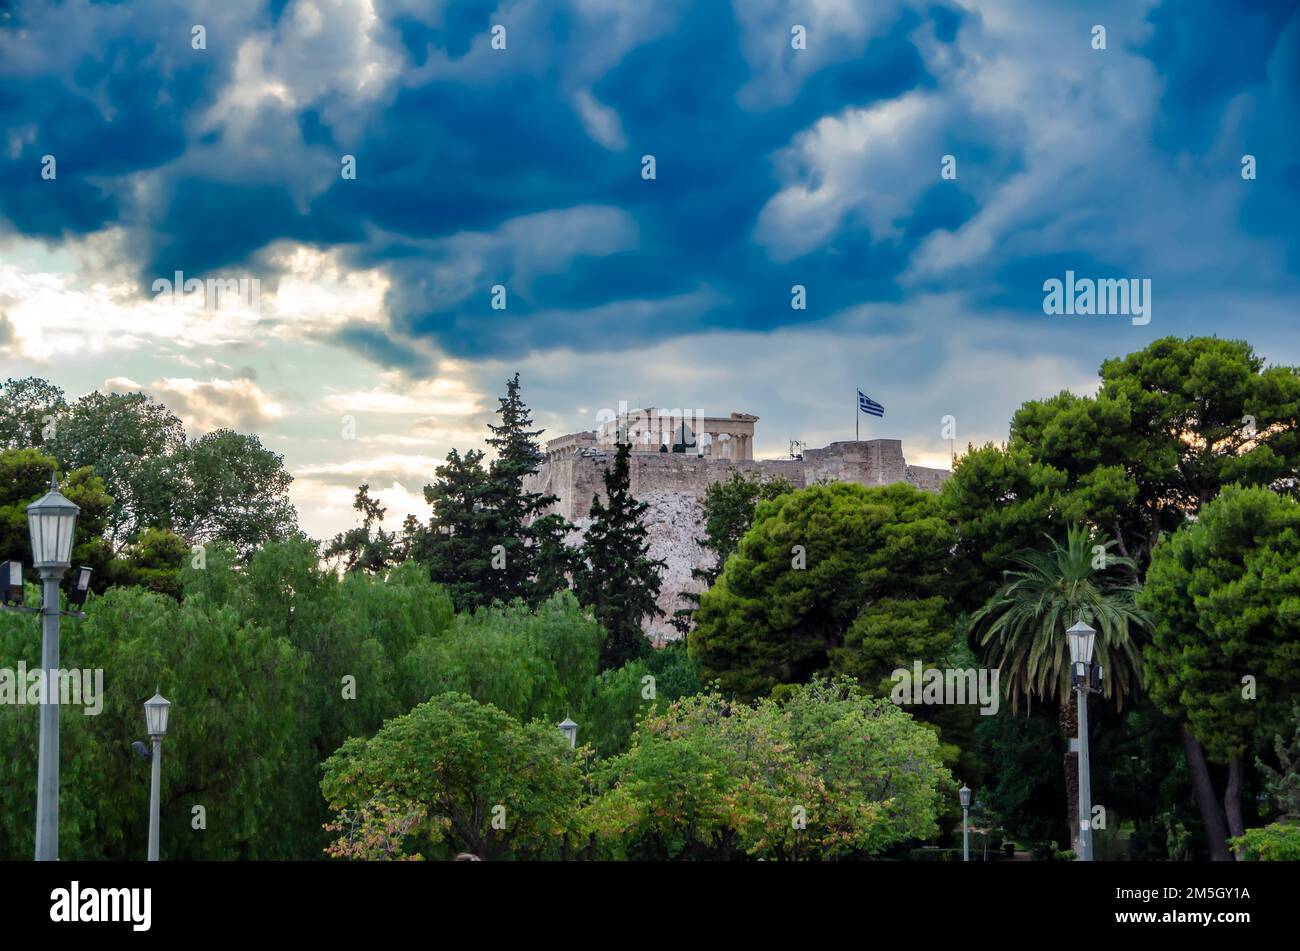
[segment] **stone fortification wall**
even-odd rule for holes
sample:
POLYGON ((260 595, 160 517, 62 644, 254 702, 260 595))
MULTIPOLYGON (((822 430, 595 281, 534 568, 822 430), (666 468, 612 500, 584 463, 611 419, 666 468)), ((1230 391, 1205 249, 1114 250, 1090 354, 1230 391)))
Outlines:
MULTIPOLYGON (((797 488, 825 482, 853 482, 874 487, 905 481, 925 491, 938 492, 949 471, 906 465, 900 440, 835 442, 821 449, 806 449, 802 459, 736 460, 677 453, 633 452, 630 457, 630 482, 633 495, 650 506, 645 519, 649 535, 650 557, 666 561, 658 603, 665 616, 647 624, 647 635, 668 640, 678 635, 667 621, 677 609, 689 606, 682 594, 699 591, 699 584, 691 575, 692 568, 708 568, 709 553, 697 543, 703 533, 701 503, 710 483, 731 478, 733 471, 764 480, 782 476, 797 488)), ((580 545, 594 494, 604 500, 603 473, 615 456, 612 450, 592 445, 586 433, 551 441, 554 447, 569 439, 563 451, 552 451, 537 474, 526 479, 525 489, 558 497, 552 510, 576 525, 568 543, 580 545)))
MULTIPOLYGON (((804 462, 797 460, 742 460, 712 459, 691 454, 671 453, 632 453, 630 457, 630 482, 633 495, 641 500, 653 493, 679 494, 701 501, 710 483, 731 478, 733 471, 764 480, 780 475, 797 487, 805 487, 804 462)), ((526 479, 525 490, 554 495, 560 499, 552 509, 570 521, 586 517, 594 494, 604 500, 603 475, 606 467, 613 463, 613 450, 595 449, 553 458, 542 467, 538 474, 526 479)))

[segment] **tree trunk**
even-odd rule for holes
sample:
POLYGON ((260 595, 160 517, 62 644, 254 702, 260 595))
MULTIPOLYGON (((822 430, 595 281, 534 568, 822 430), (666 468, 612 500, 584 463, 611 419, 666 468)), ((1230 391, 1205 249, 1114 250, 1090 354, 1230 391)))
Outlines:
POLYGON ((1070 749, 1072 739, 1076 738, 1078 733, 1078 717, 1073 692, 1067 690, 1061 703, 1059 721, 1065 748, 1064 757, 1064 768, 1067 800, 1068 820, 1067 827, 1070 831, 1070 847, 1078 856, 1080 845, 1080 823, 1078 791, 1078 754, 1070 749))
POLYGON ((1224 804, 1229 836, 1238 837, 1245 834, 1241 800, 1242 772, 1242 759, 1240 753, 1235 753, 1229 761, 1229 774, 1224 796, 1224 804))
POLYGON ((1226 843, 1227 829, 1224 815, 1216 798, 1202 746, 1191 733, 1186 724, 1182 724, 1182 731, 1186 762, 1193 789, 1195 799, 1205 827, 1210 854, 1213 861, 1231 861, 1231 856, 1226 843))

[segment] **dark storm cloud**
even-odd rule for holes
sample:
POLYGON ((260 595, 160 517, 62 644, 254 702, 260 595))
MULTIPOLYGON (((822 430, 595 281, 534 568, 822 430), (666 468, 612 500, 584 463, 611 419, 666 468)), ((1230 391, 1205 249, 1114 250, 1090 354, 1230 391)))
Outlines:
POLYGON ((810 14, 716 2, 631 7, 529 2, 435 4, 379 0, 376 24, 342 0, 315 3, 250 3, 93 5, 18 3, 0 38, 1 217, 13 231, 47 238, 124 225, 140 277, 265 267, 265 250, 280 239, 345 250, 349 264, 386 270, 390 332, 356 324, 335 332, 335 341, 412 375, 428 369, 420 339, 455 357, 512 357, 553 348, 599 351, 717 329, 772 330, 937 288, 969 292, 973 308, 1008 308, 1038 320, 1042 281, 1071 267, 1220 285, 1256 252, 1248 237, 1284 242, 1296 269, 1300 20, 1283 6, 1165 3, 1144 18, 1122 3, 1079 14, 1073 5, 1011 5, 996 18, 1024 25, 1008 40, 980 17, 939 3, 848 5, 821 29, 810 23, 808 51, 790 50, 788 28, 810 14), (1153 114, 1127 113, 1129 89, 1104 91, 1107 66, 1140 86, 1144 68, 1160 74, 1153 114), (1084 49, 1094 21, 1109 23, 1111 48, 1074 75, 1058 62, 1062 50, 1084 49), (1225 248, 1223 270, 1171 264, 1183 242, 1225 248), (1013 102, 980 111, 1014 69, 1030 75, 1022 116, 1013 102), (1242 152, 1259 153, 1261 180, 1243 184, 1235 167, 1242 152), (877 168, 853 150, 916 149, 877 168), (958 181, 939 181, 939 156, 951 152, 962 164, 958 181), (498 21, 509 28, 509 51, 490 51, 487 31, 498 21), (39 179, 40 156, 59 156, 58 186, 39 179), (190 50, 190 24, 207 24, 208 50, 190 50), (655 155, 658 180, 640 179, 642 154, 655 155), (790 309, 793 284, 807 287, 808 309, 790 309), (341 155, 356 156, 356 180, 339 177, 341 155), (910 101, 900 116, 854 114, 910 101), (507 287, 508 308, 491 309, 493 285, 507 287), (1050 151, 1073 125, 1081 145, 1050 151), (1004 55, 1006 72, 978 72, 995 55, 1004 55), (1129 153, 1104 141, 1118 126, 1129 153), (826 220, 812 201, 826 195, 826 220))

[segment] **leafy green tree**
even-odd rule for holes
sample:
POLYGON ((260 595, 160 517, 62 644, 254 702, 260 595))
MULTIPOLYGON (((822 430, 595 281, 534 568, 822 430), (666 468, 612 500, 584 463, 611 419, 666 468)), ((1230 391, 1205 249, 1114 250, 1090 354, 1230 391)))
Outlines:
POLYGON ((780 476, 765 480, 752 479, 734 471, 729 479, 709 484, 702 505, 704 532, 701 544, 715 556, 715 564, 701 572, 701 576, 710 587, 720 574, 727 559, 739 546, 740 541, 753 523, 757 507, 760 502, 772 500, 796 490, 792 483, 780 476))
MULTIPOLYGON (((705 535, 699 541, 700 545, 712 554, 714 562, 706 568, 692 568, 692 577, 701 582, 705 591, 715 583, 725 563, 751 525, 759 502, 774 499, 795 489, 792 483, 780 476, 765 480, 751 478, 734 471, 728 479, 710 483, 701 504, 705 535)), ((693 606, 676 611, 672 622, 683 634, 688 633, 693 624, 693 616, 698 607, 700 594, 688 593, 684 596, 693 606)))
POLYGON ((1061 763, 1065 750, 1054 710, 1045 716, 1041 708, 1019 717, 1002 711, 996 716, 983 717, 976 729, 980 749, 985 758, 984 783, 979 789, 979 798, 995 815, 1009 836, 1026 845, 1044 845, 1052 841, 1065 841, 1074 822, 1066 823, 1059 804, 1067 797, 1061 763))
POLYGON ((644 621, 663 614, 656 601, 661 585, 660 572, 665 562, 648 558, 649 544, 643 518, 649 506, 632 495, 630 487, 630 443, 620 442, 613 463, 604 473, 605 503, 594 495, 590 511, 590 523, 585 533, 576 587, 579 599, 584 606, 590 607, 608 634, 602 657, 602 668, 616 667, 644 654, 648 648, 642 626, 644 621))
POLYGON ((578 604, 571 592, 560 592, 533 611, 521 600, 460 615, 446 633, 421 638, 404 662, 404 675, 410 683, 419 685, 422 700, 439 693, 459 692, 493 706, 522 721, 539 718, 554 724, 579 710, 596 674, 604 631, 578 604))
POLYGON ((964 566, 963 602, 973 606, 987 600, 1014 552, 1035 545, 1040 532, 1057 534, 1078 521, 1115 538, 1119 554, 1132 558, 1139 576, 1162 532, 1173 531, 1228 484, 1281 485, 1300 476, 1300 378, 1295 367, 1267 366, 1245 341, 1167 337, 1125 357, 1103 362, 1097 397, 1081 397, 1067 392, 1022 406, 1013 417, 1008 445, 971 450, 960 460, 943 490, 945 506, 958 530, 958 564, 964 566))
POLYGON ((179 600, 181 596, 180 570, 191 555, 191 548, 183 538, 165 529, 149 529, 142 534, 137 542, 129 546, 122 557, 114 561, 109 574, 114 585, 139 586, 179 600))
POLYGON ((1183 339, 1168 336, 1125 358, 1106 361, 1101 367, 1104 397, 1128 405, 1131 430, 1145 450, 1134 462, 1139 468, 1140 503, 1152 513, 1147 549, 1170 524, 1159 518, 1164 508, 1174 506, 1185 511, 1197 511, 1229 484, 1268 486, 1300 475, 1300 372, 1294 367, 1268 366, 1245 341, 1202 337, 1183 339))
POLYGON ((1064 741, 1067 812, 1073 849, 1078 852, 1078 753, 1068 752, 1068 739, 1078 735, 1077 709, 1071 690, 1071 668, 1066 630, 1079 619, 1097 628, 1094 661, 1104 669, 1103 691, 1119 708, 1132 699, 1142 682, 1141 648, 1151 621, 1134 602, 1139 587, 1130 580, 1131 560, 1109 553, 1115 542, 1091 535, 1081 527, 1070 527, 1064 544, 1050 537, 1047 551, 1026 550, 1013 560, 1020 567, 1007 573, 1007 582, 972 618, 973 635, 989 667, 999 669, 1014 711, 1021 700, 1059 703, 1061 735, 1064 741))
POLYGON ((243 624, 259 626, 288 641, 305 660, 298 738, 280 787, 284 800, 291 805, 284 820, 302 856, 313 855, 326 844, 320 829, 328 817, 319 792, 319 764, 349 736, 370 736, 387 719, 399 715, 429 696, 429 686, 408 680, 408 656, 422 638, 444 635, 452 623, 453 609, 449 598, 429 580, 427 570, 408 563, 379 576, 355 571, 341 578, 322 565, 316 542, 300 537, 262 546, 245 565, 231 545, 222 542, 208 548, 201 568, 191 560, 181 571, 185 599, 209 596, 233 607, 243 624))
POLYGON ((173 521, 179 533, 192 542, 204 542, 219 538, 229 541, 246 557, 260 544, 289 537, 297 531, 296 513, 287 493, 293 478, 284 470, 282 456, 263 447, 257 436, 221 429, 195 439, 179 455, 183 468, 185 493, 172 504, 173 521))
POLYGON ((1274 736, 1274 750, 1279 766, 1276 770, 1258 758, 1255 763, 1265 778, 1266 791, 1276 804, 1283 818, 1290 821, 1300 820, 1300 706, 1295 706, 1292 719, 1295 723, 1295 732, 1290 743, 1285 742, 1281 734, 1274 736))
POLYGON ((46 435, 52 433, 51 426, 66 409, 64 394, 60 388, 40 378, 29 377, 21 379, 7 379, 0 387, 0 449, 41 448, 46 440, 46 435))
POLYGON ((403 818, 414 813, 419 821, 391 834, 389 857, 436 857, 463 851, 484 859, 547 854, 574 825, 582 797, 583 779, 578 760, 554 724, 538 721, 523 725, 492 705, 480 703, 462 694, 447 692, 390 721, 371 739, 352 738, 325 763, 321 789, 343 833, 337 854, 356 854, 347 848, 353 817, 389 803, 403 818))
POLYGON ((843 483, 812 487, 759 504, 754 521, 714 587, 704 594, 689 648, 707 680, 718 679, 724 691, 746 698, 761 696, 779 684, 800 683, 825 670, 852 675, 873 688, 896 668, 938 659, 952 645, 954 620, 946 593, 946 567, 954 536, 934 496, 904 484, 873 488, 843 483))
POLYGON ((1002 582, 1002 575, 1019 552, 1040 544, 1043 534, 1062 534, 1068 525, 1061 513, 1062 497, 1070 480, 1068 474, 1034 460, 1029 449, 1021 445, 1001 447, 990 444, 971 449, 957 459, 952 476, 944 484, 939 495, 945 515, 957 530, 952 562, 954 587, 959 604, 973 611, 991 597, 1002 582))
POLYGON ((787 859, 875 855, 906 839, 933 835, 941 789, 953 785, 939 759, 936 736, 889 702, 866 697, 854 683, 817 680, 790 690, 783 703, 766 698, 754 706, 728 702, 716 692, 685 698, 640 721, 628 752, 597 766, 592 777, 596 793, 585 818, 612 854, 635 857, 728 859, 740 855, 787 859))
POLYGON ((1300 861, 1300 824, 1278 822, 1261 828, 1248 830, 1243 835, 1232 840, 1233 849, 1242 861, 1280 861, 1293 862, 1300 861))
POLYGON ((617 668, 603 671, 597 678, 577 720, 582 731, 580 735, 600 758, 612 756, 626 751, 638 719, 664 707, 675 700, 698 693, 703 689, 699 679, 698 664, 687 654, 684 643, 679 641, 617 668))
POLYGON ((1227 859, 1224 839, 1245 834, 1241 802, 1245 756, 1265 738, 1281 731, 1300 692, 1300 623, 1293 605, 1300 590, 1300 503, 1261 487, 1229 487, 1201 510, 1199 517, 1156 547, 1139 602, 1155 619, 1155 636, 1145 650, 1151 696, 1163 711, 1186 724, 1185 741, 1194 789, 1215 859, 1227 859), (1211 759, 1229 765, 1222 812, 1200 749, 1211 759))
POLYGON ((46 443, 64 469, 92 467, 113 500, 106 535, 115 547, 133 539, 144 527, 173 527, 172 506, 186 494, 183 471, 178 458, 187 444, 182 422, 163 405, 138 392, 129 394, 92 392, 76 401, 59 417, 54 438, 46 443))

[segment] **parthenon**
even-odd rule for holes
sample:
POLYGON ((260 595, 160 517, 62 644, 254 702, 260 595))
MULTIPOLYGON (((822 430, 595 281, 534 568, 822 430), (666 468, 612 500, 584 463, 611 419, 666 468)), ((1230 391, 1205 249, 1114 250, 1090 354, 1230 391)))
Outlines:
POLYGON ((753 460, 754 423, 759 419, 753 414, 733 413, 725 417, 705 417, 701 411, 651 408, 611 412, 595 430, 565 435, 549 441, 546 447, 547 462, 582 449, 610 449, 620 441, 629 441, 634 452, 676 452, 709 459, 724 459, 736 461, 753 460))

